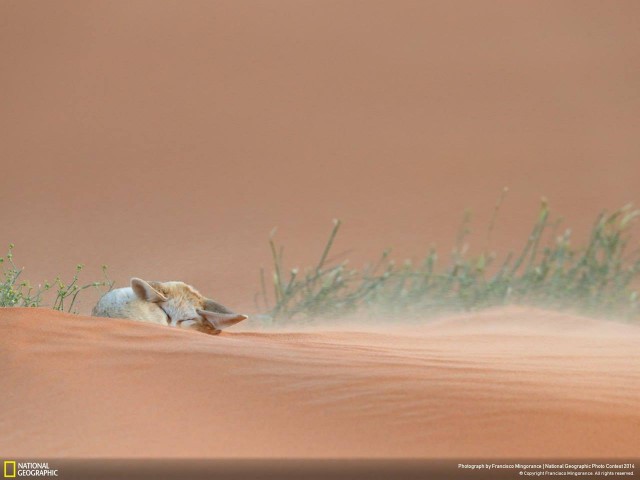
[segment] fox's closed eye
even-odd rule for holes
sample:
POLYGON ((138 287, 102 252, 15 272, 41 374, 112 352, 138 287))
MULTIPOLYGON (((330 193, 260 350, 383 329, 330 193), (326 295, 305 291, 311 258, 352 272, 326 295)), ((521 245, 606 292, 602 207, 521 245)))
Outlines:
POLYGON ((178 326, 185 326, 189 324, 197 323, 201 323, 202 321, 203 320, 200 317, 196 318, 182 319, 177 321, 178 326))

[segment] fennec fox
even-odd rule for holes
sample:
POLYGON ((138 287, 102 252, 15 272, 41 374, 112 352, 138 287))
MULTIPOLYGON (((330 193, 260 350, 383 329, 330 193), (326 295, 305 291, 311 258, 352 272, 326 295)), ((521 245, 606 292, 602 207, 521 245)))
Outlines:
POLYGON ((192 287, 182 282, 175 281, 167 282, 145 281, 138 278, 132 278, 130 287, 116 289, 109 292, 102 297, 92 311, 93 316, 131 319, 146 322, 193 329, 210 334, 219 334, 221 330, 233 325, 247 318, 247 316, 234 313, 222 305, 204 297, 192 287))

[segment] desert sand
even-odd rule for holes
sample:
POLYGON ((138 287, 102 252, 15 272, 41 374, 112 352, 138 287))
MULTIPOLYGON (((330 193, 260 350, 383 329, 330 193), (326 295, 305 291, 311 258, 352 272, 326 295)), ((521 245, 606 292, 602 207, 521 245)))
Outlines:
POLYGON ((524 308, 506 308, 413 324, 350 324, 265 331, 247 321, 245 328, 215 336, 130 321, 76 316, 39 309, 0 309, 0 426, 0 449, 7 457, 124 457, 160 458, 175 457, 231 458, 241 457, 336 458, 554 457, 637 457, 640 453, 640 350, 640 327, 524 308))

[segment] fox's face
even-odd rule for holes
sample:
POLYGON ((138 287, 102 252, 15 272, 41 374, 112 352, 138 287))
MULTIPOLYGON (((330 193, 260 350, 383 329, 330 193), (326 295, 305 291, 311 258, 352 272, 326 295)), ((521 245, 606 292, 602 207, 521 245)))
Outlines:
POLYGON ((138 298, 148 302, 154 303, 163 310, 167 317, 168 324, 174 326, 192 328, 202 327, 206 329, 211 327, 218 331, 235 324, 247 318, 247 316, 235 313, 222 305, 204 297, 192 287, 182 282, 175 281, 167 282, 144 281, 138 278, 131 278, 131 287, 138 298))

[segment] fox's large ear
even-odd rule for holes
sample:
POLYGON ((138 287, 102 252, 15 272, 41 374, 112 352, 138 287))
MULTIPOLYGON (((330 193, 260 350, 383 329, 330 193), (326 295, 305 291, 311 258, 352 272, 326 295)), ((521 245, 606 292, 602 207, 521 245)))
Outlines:
POLYGON ((204 310, 212 312, 231 314, 235 314, 236 313, 223 305, 205 297, 204 306, 204 310))
POLYGON ((135 277, 131 279, 131 287, 138 298, 142 300, 154 303, 162 302, 169 300, 166 296, 151 285, 151 283, 157 283, 155 282, 147 282, 141 279, 135 277))
POLYGON ((223 313, 197 309, 196 312, 200 315, 215 328, 219 330, 222 330, 231 326, 239 322, 248 318, 246 315, 244 315, 233 313, 223 313))

